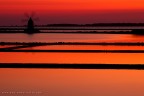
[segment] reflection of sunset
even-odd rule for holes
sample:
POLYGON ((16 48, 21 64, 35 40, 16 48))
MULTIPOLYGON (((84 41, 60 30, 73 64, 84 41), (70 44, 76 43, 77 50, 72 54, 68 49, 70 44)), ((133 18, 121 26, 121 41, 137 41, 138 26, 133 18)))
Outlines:
MULTIPOLYGON (((32 49, 35 50, 35 49, 40 50, 143 50, 144 48, 144 46, 103 46, 105 45, 101 46, 94 46, 93 44, 93 46, 75 45, 76 46, 72 45, 66 45, 68 46, 64 45, 59 46, 61 45, 57 46, 47 46, 33 47, 32 49)), ((32 48, 22 48, 27 50, 30 49, 32 48)))
POLYGON ((107 53, 0 53, 1 57, 0 56, 1 62, 6 62, 13 63, 11 62, 18 63, 89 63, 87 64, 92 63, 103 63, 107 64, 110 63, 114 63, 114 64, 118 63, 122 64, 120 63, 135 64, 142 64, 144 63, 143 56, 144 58, 144 54, 140 53, 136 54, 116 53, 109 53, 111 54, 107 53), (6 58, 8 59, 5 59, 6 58))
POLYGON ((6 34, 2 33, 1 35, 0 33, 0 39, 1 41, 10 42, 114 42, 112 43, 117 42, 143 42, 144 40, 144 36, 142 35, 143 36, 128 34, 59 34, 61 33, 54 34, 50 33, 50 34, 45 33, 43 34, 34 34, 30 36, 31 35, 23 34, 24 33, 18 34, 6 34))
POLYGON ((143 94, 144 78, 142 78, 144 71, 139 71, 119 70, 68 70, 56 69, 58 70, 52 69, 0 69, 1 72, 0 77, 0 89, 5 89, 8 91, 38 91, 42 92, 42 95, 41 94, 38 96, 88 96, 93 96, 97 95, 102 96, 138 96, 143 96, 143 94))

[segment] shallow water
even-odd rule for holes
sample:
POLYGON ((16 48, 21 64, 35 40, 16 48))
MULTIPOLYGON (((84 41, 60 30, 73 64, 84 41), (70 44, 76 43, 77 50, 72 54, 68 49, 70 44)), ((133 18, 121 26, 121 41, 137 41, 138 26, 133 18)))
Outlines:
MULTIPOLYGON (((95 63, 103 63, 107 64, 112 63, 116 64, 120 63, 125 64, 125 63, 132 64, 144 64, 144 59, 143 61, 144 54, 142 53, 95 53, 30 53, 32 52, 24 53, 25 52, 17 53, 13 52, 9 53, 0 52, 0 62, 3 63, 95 63)), ((41 34, 43 33, 37 34, 30 34, 32 35, 20 33, 18 34, 0 34, 0 41, 5 42, 143 42, 144 40, 144 36, 128 34, 41 34)), ((144 46, 116 46, 110 45, 112 46, 88 45, 54 45, 52 46, 41 46, 24 48, 16 49, 19 50, 23 49, 28 50, 36 50, 34 49, 43 50, 143 50, 144 48, 144 46)), ((9 45, 5 46, 0 46, 0 48, 11 47, 15 46, 14 45, 8 46, 9 45)))
POLYGON ((25 52, 18 53, 12 52, 14 53, 7 53, 1 52, 0 55, 1 55, 0 60, 1 63, 71 63, 76 63, 80 64, 85 63, 83 64, 88 63, 88 64, 90 63, 94 64, 98 63, 110 64, 108 63, 117 64, 144 64, 144 58, 143 60, 144 54, 142 53, 29 53, 23 53, 25 52))
MULTIPOLYGON (((0 95, 5 96, 143 96, 144 94, 143 87, 144 89, 144 71, 142 70, 93 70, 71 69, 17 69, 2 69, 1 67, 0 72, 0 95)), ((87 64, 91 63, 92 64, 144 64, 144 53, 53 53, 23 52, 15 53, 17 52, 0 52, 0 63, 55 63, 82 64, 82 63, 87 64)), ((22 34, 0 34, 0 41, 3 42, 144 42, 144 36, 128 34, 33 34, 29 35, 20 33, 22 34)), ((19 50, 23 49, 28 50, 33 50, 37 49, 42 50, 50 50, 48 49, 55 50, 143 50, 144 46, 111 46, 89 45, 77 45, 79 46, 74 45, 68 46, 70 45, 56 45, 52 46, 43 46, 24 48, 16 49, 19 50)), ((0 48, 12 47, 16 45, 7 45, 5 46, 0 46, 0 48)))
POLYGON ((126 70, 73 70, 67 69, 69 70, 59 69, 9 69, 0 69, 1 74, 0 75, 0 92, 23 92, 25 93, 10 94, 11 93, 2 94, 2 96, 143 96, 144 92, 143 93, 144 84, 144 80, 143 75, 144 77, 144 71, 126 70), (27 92, 32 92, 30 93, 26 93, 27 92), (40 92, 38 93, 35 92, 40 92))
POLYGON ((126 42, 126 41, 130 42, 134 41, 132 42, 140 42, 144 41, 144 36, 139 35, 125 34, 56 34, 48 33, 50 34, 45 33, 29 34, 19 33, 15 34, 13 33, 9 34, 11 33, 7 33, 5 34, 0 34, 0 42, 126 42))
POLYGON ((22 48, 20 49, 30 50, 28 49, 37 50, 143 50, 144 48, 144 46, 121 46, 115 45, 117 46, 112 45, 108 46, 104 45, 99 46, 101 45, 45 45, 43 46, 39 46, 27 48, 22 48))

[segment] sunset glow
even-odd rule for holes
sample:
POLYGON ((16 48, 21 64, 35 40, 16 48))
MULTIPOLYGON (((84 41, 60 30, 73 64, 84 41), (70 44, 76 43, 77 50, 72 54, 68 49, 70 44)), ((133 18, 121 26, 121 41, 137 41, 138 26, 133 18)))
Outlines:
POLYGON ((7 8, 5 10, 9 9, 14 10, 29 10, 29 8, 32 10, 70 10, 68 9, 77 10, 87 10, 91 9, 89 10, 106 9, 144 9, 144 1, 142 0, 118 0, 120 1, 116 0, 2 0, 0 1, 1 9, 3 8, 7 8))
POLYGON ((0 0, 0 73, 0 96, 47 96, 144 96, 144 78, 142 77, 144 74, 144 0, 0 0))
POLYGON ((81 23, 79 24, 86 23, 92 23, 99 22, 97 23, 104 22, 143 22, 144 12, 143 14, 144 6, 144 1, 142 0, 1 0, 0 3, 0 13, 1 17, 0 20, 2 23, 3 24, 0 23, 0 25, 24 25, 22 24, 24 23, 20 22, 24 13, 29 13, 36 12, 40 18, 40 22, 38 24, 60 23, 81 23), (9 21, 13 21, 14 22, 9 22, 9 21))

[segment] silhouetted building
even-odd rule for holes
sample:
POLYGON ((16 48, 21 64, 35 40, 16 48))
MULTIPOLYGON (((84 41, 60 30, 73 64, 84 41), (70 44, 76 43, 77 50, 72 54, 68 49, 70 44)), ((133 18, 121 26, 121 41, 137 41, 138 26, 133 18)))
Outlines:
POLYGON ((30 17, 27 24, 27 27, 24 31, 28 33, 32 33, 39 32, 39 30, 35 29, 34 26, 34 22, 32 18, 30 17))

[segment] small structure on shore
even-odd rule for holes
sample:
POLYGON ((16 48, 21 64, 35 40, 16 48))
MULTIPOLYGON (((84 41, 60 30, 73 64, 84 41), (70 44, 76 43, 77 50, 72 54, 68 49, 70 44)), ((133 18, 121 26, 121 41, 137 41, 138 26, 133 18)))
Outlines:
POLYGON ((37 28, 36 30, 34 26, 34 22, 32 18, 33 17, 30 17, 27 24, 27 28, 23 31, 30 34, 38 32, 40 32, 37 28))
POLYGON ((132 34, 144 34, 144 29, 133 29, 132 32, 132 34))

